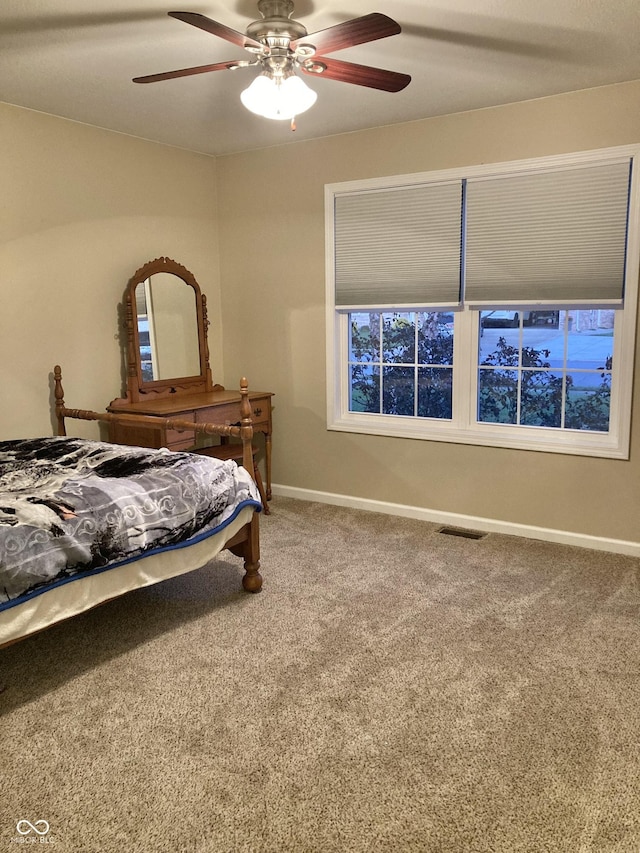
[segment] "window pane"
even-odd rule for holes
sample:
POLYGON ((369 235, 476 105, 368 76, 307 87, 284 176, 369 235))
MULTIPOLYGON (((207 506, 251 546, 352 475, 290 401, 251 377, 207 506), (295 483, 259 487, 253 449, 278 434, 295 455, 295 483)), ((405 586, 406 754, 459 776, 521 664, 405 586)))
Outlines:
POLYGON ((520 424, 531 426, 553 427, 558 428, 562 426, 562 415, 563 383, 562 376, 558 376, 549 371, 534 370, 522 372, 520 424))
POLYGON ((451 368, 418 368, 418 417, 424 417, 446 419, 452 419, 452 394, 453 372, 451 368))
POLYGON ((480 312, 479 363, 483 365, 505 366, 514 367, 518 366, 519 362, 520 328, 513 329, 497 326, 487 325, 487 315, 498 312, 480 312))
POLYGON ((482 312, 482 317, 484 328, 517 328, 519 325, 520 316, 522 312, 518 310, 491 310, 482 312))
POLYGON ((383 314, 383 362, 390 363, 414 364, 415 360, 415 314, 411 313, 405 313, 383 314))
POLYGON ((380 346, 379 335, 380 313, 366 313, 350 313, 350 328, 349 357, 350 361, 366 362, 379 361, 379 352, 380 346))
POLYGON ((414 384, 415 376, 413 367, 383 367, 383 413, 388 414, 410 416, 414 416, 415 392, 414 384))
POLYGON ((598 370, 605 369, 608 360, 612 359, 613 349, 613 335, 614 311, 594 310, 573 310, 569 314, 568 347, 568 361, 567 365, 569 369, 585 369, 598 370))
POLYGON ((380 413, 380 372, 378 366, 353 364, 350 368, 350 393, 349 410, 355 412, 380 413))
POLYGON ((452 312, 422 312, 417 315, 418 321, 418 363, 426 365, 453 365, 453 330, 454 324, 452 312))
POLYGON ((517 371, 507 370, 480 369, 478 381, 478 421, 483 422, 513 424, 517 423, 517 396, 518 384, 517 371))
POLYGON ((553 354, 548 341, 544 340, 532 341, 532 336, 524 334, 523 338, 521 356, 521 366, 525 368, 539 368, 562 367, 564 362, 563 345, 563 337, 561 336, 559 340, 559 345, 553 354))
POLYGON ((587 373, 571 374, 567 376, 567 396, 565 418, 565 427, 571 429, 601 431, 607 432, 609 427, 611 380, 611 373, 587 373))
POLYGON ((551 323, 537 323, 534 325, 523 328, 521 363, 524 368, 552 368, 562 370, 565 364, 565 326, 559 327, 551 323))
POLYGON ((523 312, 523 323, 525 327, 538 327, 542 326, 557 329, 562 326, 561 317, 566 312, 561 312, 557 310, 531 310, 523 312))

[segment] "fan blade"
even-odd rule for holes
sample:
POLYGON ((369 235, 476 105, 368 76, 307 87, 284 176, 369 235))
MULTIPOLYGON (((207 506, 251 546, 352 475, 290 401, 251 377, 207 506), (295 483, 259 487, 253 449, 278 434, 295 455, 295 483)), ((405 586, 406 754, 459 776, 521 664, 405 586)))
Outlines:
POLYGON ((301 70, 307 74, 390 92, 397 92, 402 90, 410 83, 411 79, 409 75, 368 66, 336 60, 331 58, 314 56, 307 66, 301 65, 301 70))
POLYGON ((259 42, 245 35, 222 24, 212 20, 201 14, 192 12, 170 11, 168 15, 226 40, 238 46, 245 48, 253 48, 262 53, 264 52, 268 53, 269 49, 259 42))
POLYGON ((189 76, 214 71, 232 69, 240 64, 236 62, 230 61, 183 69, 133 78, 133 82, 138 83, 149 83, 176 78, 185 76, 189 76))
POLYGON ((290 48, 295 51, 298 46, 304 44, 312 44, 316 49, 317 53, 329 53, 376 40, 400 33, 401 29, 400 25, 392 19, 382 13, 372 13, 305 36, 290 43, 290 48))

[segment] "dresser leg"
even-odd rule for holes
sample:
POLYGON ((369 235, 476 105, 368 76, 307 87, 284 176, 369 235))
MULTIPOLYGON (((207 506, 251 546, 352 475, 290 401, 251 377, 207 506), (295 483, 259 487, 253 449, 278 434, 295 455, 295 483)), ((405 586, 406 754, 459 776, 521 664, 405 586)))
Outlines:
POLYGON ((265 451, 266 495, 267 500, 270 501, 272 497, 271 486, 271 461, 272 441, 270 432, 269 434, 265 434, 265 451))

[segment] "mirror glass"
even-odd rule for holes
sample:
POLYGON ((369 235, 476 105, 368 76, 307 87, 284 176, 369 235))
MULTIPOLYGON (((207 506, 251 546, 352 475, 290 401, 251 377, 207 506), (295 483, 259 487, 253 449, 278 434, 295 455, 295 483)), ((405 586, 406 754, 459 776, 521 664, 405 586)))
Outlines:
POLYGON ((142 382, 148 382, 183 377, 197 376, 201 373, 196 294, 193 287, 178 276, 168 272, 157 272, 137 284, 135 290, 136 321, 138 330, 139 350, 142 382))

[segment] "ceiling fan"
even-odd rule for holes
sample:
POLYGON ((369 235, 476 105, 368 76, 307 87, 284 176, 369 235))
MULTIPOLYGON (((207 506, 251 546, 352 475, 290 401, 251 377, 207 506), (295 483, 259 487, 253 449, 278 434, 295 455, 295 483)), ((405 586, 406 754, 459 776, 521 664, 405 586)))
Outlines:
POLYGON ((254 55, 254 59, 222 62, 133 78, 135 83, 149 83, 214 71, 253 67, 261 72, 241 96, 242 103, 253 112, 268 118, 294 120, 295 116, 312 106, 317 96, 303 81, 296 72, 390 92, 399 92, 411 82, 410 75, 328 58, 326 54, 400 33, 402 28, 394 20, 380 13, 371 13, 308 35, 305 26, 291 18, 294 8, 293 0, 258 0, 258 9, 263 18, 248 25, 245 35, 199 13, 171 11, 168 15, 241 47, 254 55))

